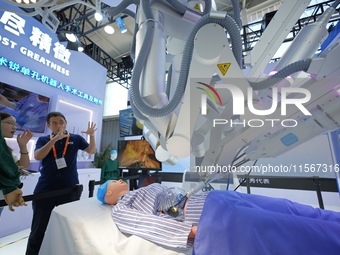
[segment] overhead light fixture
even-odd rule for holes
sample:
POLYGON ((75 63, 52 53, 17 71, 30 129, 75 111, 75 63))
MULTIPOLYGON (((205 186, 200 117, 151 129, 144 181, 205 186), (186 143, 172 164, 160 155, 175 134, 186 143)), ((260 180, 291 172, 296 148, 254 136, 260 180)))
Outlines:
POLYGON ((84 51, 84 48, 79 40, 77 38, 77 41, 73 42, 68 42, 66 48, 67 49, 75 51, 80 51, 80 52, 84 51))
POLYGON ((67 41, 66 34, 67 31, 61 30, 63 31, 59 31, 57 34, 58 39, 60 42, 64 42, 67 41))
POLYGON ((62 30, 58 32, 58 38, 60 42, 67 42, 66 50, 67 49, 75 51, 84 51, 84 48, 77 35, 79 32, 79 28, 76 26, 72 26, 70 30, 62 30))
POLYGON ((104 27, 104 31, 108 34, 113 34, 115 31, 113 27, 109 25, 107 25, 104 27))
POLYGON ((97 20, 95 21, 102 21, 103 20, 103 16, 101 12, 97 12, 94 14, 94 18, 97 20))
POLYGON ((68 31, 70 32, 66 32, 65 34, 65 38, 66 37, 68 41, 72 42, 76 42, 77 41, 77 37, 75 33, 68 31))
POLYGON ((60 42, 76 42, 78 38, 77 39, 77 35, 74 32, 65 30, 58 32, 58 38, 60 42))
POLYGON ((30 6, 30 7, 34 5, 35 6, 40 6, 48 2, 48 0, 6 0, 4 1, 18 6, 30 6))
POLYGON ((77 25, 73 25, 67 30, 62 30, 58 32, 58 38, 60 42, 66 41, 75 42, 78 40, 78 35, 80 32, 80 30, 78 26, 77 25))
POLYGON ((67 45, 66 49, 67 48, 69 50, 78 51, 78 43, 76 42, 68 42, 67 45))
POLYGON ((38 1, 36 0, 30 0, 32 1, 28 0, 14 0, 16 1, 12 1, 17 3, 20 4, 20 3, 27 4, 31 4, 32 3, 33 4, 39 2, 39 0, 38 1))
POLYGON ((95 9, 96 11, 94 15, 95 20, 99 22, 100 21, 102 21, 104 17, 103 14, 101 10, 101 0, 96 0, 95 9))
POLYGON ((116 21, 118 25, 118 26, 120 29, 121 33, 126 33, 127 31, 126 26, 125 28, 124 20, 123 22, 122 18, 118 17, 117 19, 116 17, 116 21))
POLYGON ((81 42, 79 40, 78 50, 79 52, 83 52, 84 50, 84 48, 81 42))

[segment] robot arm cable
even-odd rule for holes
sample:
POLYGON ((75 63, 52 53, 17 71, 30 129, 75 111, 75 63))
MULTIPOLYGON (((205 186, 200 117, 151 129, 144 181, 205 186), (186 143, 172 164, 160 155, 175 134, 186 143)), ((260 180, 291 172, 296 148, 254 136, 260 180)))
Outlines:
MULTIPOLYGON (((177 87, 173 97, 169 103, 165 107, 158 109, 151 107, 143 101, 139 89, 139 82, 142 72, 144 66, 148 56, 152 41, 153 33, 151 25, 147 24, 147 30, 140 53, 136 61, 132 76, 131 98, 135 105, 142 114, 152 117, 163 117, 168 115, 176 109, 181 100, 185 90, 189 72, 193 51, 195 35, 202 26, 211 23, 215 23, 220 25, 226 29, 229 32, 232 44, 232 50, 240 66, 242 62, 242 42, 238 27, 234 20, 229 16, 225 14, 224 19, 222 19, 216 15, 210 15, 210 14, 202 17, 196 24, 190 34, 185 46, 182 59, 180 73, 177 87)), ((153 21, 152 14, 150 10, 150 6, 143 4, 143 10, 148 11, 145 15, 147 20, 153 21)))
POLYGON ((311 59, 306 59, 304 60, 300 60, 288 65, 282 69, 272 76, 262 81, 258 82, 253 82, 249 81, 249 82, 251 86, 254 90, 262 90, 271 87, 279 82, 288 76, 299 71, 307 71, 312 61, 311 59))

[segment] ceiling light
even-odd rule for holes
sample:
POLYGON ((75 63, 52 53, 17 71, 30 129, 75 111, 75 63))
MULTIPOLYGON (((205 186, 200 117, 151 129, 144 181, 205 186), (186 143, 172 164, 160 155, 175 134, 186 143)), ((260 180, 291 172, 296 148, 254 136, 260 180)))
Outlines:
POLYGON ((68 42, 66 48, 67 49, 69 50, 78 51, 78 43, 76 42, 68 42))
POLYGON ((77 40, 77 36, 72 32, 66 32, 65 35, 68 41, 72 42, 76 42, 77 40))
POLYGON ((76 42, 77 40, 77 36, 72 32, 65 30, 61 30, 63 31, 59 31, 57 37, 58 35, 58 40, 61 42, 76 42))
POLYGON ((78 26, 77 25, 73 25, 67 28, 69 29, 66 30, 62 30, 58 32, 58 38, 60 42, 68 41, 72 42, 76 42, 78 40, 78 36, 80 32, 80 30, 78 26))
POLYGON ((96 12, 94 15, 94 16, 97 22, 98 21, 102 21, 103 20, 103 16, 100 12, 96 12))
POLYGON ((113 34, 115 31, 113 27, 109 25, 107 25, 104 27, 104 31, 108 34, 113 34))
POLYGON ((24 6, 32 5, 36 5, 40 6, 46 3, 49 0, 5 0, 5 2, 11 3, 15 5, 24 6))
POLYGON ((121 32, 122 33, 126 33, 127 31, 126 26, 125 28, 124 20, 123 22, 122 18, 118 17, 116 20, 117 23, 119 28, 120 28, 121 32))
POLYGON ((68 42, 66 48, 70 50, 77 51, 78 51, 82 52, 84 49, 84 48, 79 40, 78 39, 74 42, 68 42))
POLYGON ((65 36, 65 31, 60 31, 57 35, 58 39, 60 42, 64 42, 67 41, 66 34, 65 36))

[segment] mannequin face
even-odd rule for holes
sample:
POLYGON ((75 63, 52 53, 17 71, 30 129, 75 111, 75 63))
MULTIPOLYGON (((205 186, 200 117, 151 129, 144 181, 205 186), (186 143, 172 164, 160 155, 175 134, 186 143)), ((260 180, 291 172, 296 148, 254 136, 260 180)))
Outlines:
POLYGON ((105 203, 112 205, 118 204, 117 203, 119 198, 125 194, 129 191, 129 187, 127 183, 120 179, 121 180, 113 180, 108 184, 105 195, 104 199, 105 203))
POLYGON ((111 157, 110 155, 111 160, 115 160, 117 157, 117 153, 114 149, 112 152, 111 150, 111 157))
POLYGON ((6 118, 1 120, 1 129, 3 136, 3 137, 8 138, 13 138, 13 136, 16 130, 16 119, 12 116, 6 118))

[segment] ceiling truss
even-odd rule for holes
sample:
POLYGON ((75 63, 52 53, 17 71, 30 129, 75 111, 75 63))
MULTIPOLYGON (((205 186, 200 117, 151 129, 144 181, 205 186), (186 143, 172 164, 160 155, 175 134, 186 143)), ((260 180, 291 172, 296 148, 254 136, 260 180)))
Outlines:
MULTIPOLYGON (((128 89, 131 81, 132 71, 132 66, 125 66, 123 62, 118 62, 88 37, 89 35, 104 27, 105 25, 114 23, 116 17, 110 17, 105 20, 105 22, 98 22, 93 17, 95 10, 81 4, 76 4, 55 12, 60 22, 60 25, 57 32, 74 27, 78 27, 78 37, 84 46, 84 53, 86 54, 102 65, 107 69, 107 82, 116 82, 128 89)), ((300 30, 304 26, 309 23, 315 21, 318 16, 322 14, 324 10, 335 1, 326 1, 326 2, 311 6, 308 8, 313 8, 312 15, 309 17, 299 20, 292 30, 291 37, 285 40, 293 40, 295 36, 300 30)), ((257 30, 252 29, 256 23, 247 25, 242 27, 244 51, 250 51, 261 36, 263 31, 257 29, 257 30)), ((339 9, 335 14, 331 21, 331 22, 339 21, 339 9)), ((111 7, 103 3, 101 7, 103 12, 111 7)), ((88 0, 83 1, 95 5, 94 1, 88 0)), ((122 17, 123 19, 128 17, 125 13, 122 17)))

